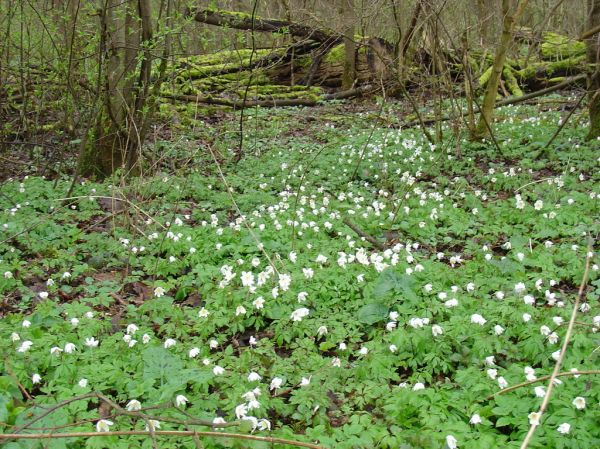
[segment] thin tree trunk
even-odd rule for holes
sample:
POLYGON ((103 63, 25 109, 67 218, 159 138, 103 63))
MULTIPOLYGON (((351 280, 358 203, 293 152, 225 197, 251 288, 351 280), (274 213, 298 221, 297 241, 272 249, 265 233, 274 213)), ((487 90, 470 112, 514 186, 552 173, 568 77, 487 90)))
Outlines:
MULTIPOLYGON (((586 40, 587 48, 588 60, 590 64, 595 64, 595 70, 589 73, 588 78, 589 104, 590 130, 589 128, 588 139, 595 139, 600 137, 600 35, 593 35, 586 40)), ((600 0, 588 0, 589 10, 588 22, 587 27, 590 29, 600 26, 600 0)))
POLYGON ((493 112, 496 100, 497 93, 505 63, 507 54, 513 39, 513 33, 515 24, 523 12, 529 0, 519 0, 514 13, 511 8, 512 0, 502 0, 503 20, 503 25, 502 32, 499 43, 497 47, 491 75, 487 84, 478 124, 472 136, 473 140, 480 140, 488 134, 492 121, 493 112))
POLYGON ((347 90, 352 87, 356 78, 356 44, 354 40, 356 18, 354 8, 354 0, 341 0, 342 18, 344 25, 344 60, 342 80, 342 89, 347 90))

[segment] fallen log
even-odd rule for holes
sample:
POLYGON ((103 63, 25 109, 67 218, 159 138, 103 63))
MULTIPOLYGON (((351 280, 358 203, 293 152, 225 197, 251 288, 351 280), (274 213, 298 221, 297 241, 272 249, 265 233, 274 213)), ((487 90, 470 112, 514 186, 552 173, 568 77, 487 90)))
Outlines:
POLYGON ((343 35, 336 33, 334 34, 308 26, 288 21, 258 17, 246 13, 209 9, 202 9, 196 11, 188 10, 186 15, 189 17, 193 16, 194 20, 198 22, 216 26, 227 27, 242 30, 286 34, 305 39, 329 44, 342 43, 343 35))
POLYGON ((241 109, 253 107, 278 107, 301 106, 315 106, 326 101, 346 99, 360 96, 380 89, 369 84, 360 87, 324 95, 316 98, 275 98, 264 100, 238 100, 222 98, 206 95, 175 95, 171 94, 163 95, 163 98, 178 101, 193 103, 200 103, 212 105, 228 106, 237 109, 241 109))

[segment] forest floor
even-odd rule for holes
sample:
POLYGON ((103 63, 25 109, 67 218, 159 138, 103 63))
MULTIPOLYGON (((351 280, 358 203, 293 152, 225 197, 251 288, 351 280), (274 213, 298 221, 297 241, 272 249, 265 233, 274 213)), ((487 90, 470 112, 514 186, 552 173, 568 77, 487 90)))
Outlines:
MULTIPOLYGON (((69 196, 74 159, 46 165, 47 155, 22 147, 10 157, 22 161, 0 186, 0 348, 5 355, 0 385, 0 429, 2 433, 82 432, 138 430, 222 429, 244 436, 276 437, 310 444, 304 447, 350 448, 518 448, 540 405, 566 333, 588 262, 587 291, 578 304, 575 330, 563 362, 563 373, 530 448, 600 447, 598 357, 600 320, 598 254, 590 242, 600 231, 599 141, 585 142, 586 116, 577 111, 548 148, 544 147, 567 114, 564 97, 550 97, 557 102, 499 108, 494 140, 472 144, 443 124, 444 141, 432 146, 417 127, 403 128, 399 106, 357 108, 340 103, 318 108, 254 109, 244 114, 241 162, 232 163, 240 142, 240 116, 223 114, 216 120, 159 125, 145 155, 148 174, 135 180, 78 181, 69 196)), ((272 442, 208 435, 201 437, 156 435, 160 447, 271 447, 272 442)), ((100 438, 75 437, 51 440, 49 448, 153 447, 153 437, 108 435, 100 438)), ((6 448, 43 447, 37 443, 12 443, 6 448)))

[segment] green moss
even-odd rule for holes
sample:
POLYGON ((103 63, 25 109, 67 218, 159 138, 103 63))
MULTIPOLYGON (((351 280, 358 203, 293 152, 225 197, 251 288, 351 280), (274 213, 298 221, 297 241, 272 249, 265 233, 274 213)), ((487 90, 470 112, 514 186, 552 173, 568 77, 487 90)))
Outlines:
POLYGON ((506 65, 503 71, 503 76, 507 87, 509 91, 513 96, 518 97, 523 96, 523 92, 520 87, 512 69, 506 65))
POLYGON ((543 36, 543 42, 540 48, 542 58, 547 59, 565 59, 585 55, 586 51, 585 43, 580 41, 575 40, 561 34, 550 32, 546 32, 543 36))
POLYGON ((557 72, 575 72, 581 69, 581 65, 586 63, 586 54, 558 61, 550 62, 540 62, 534 63, 527 67, 515 72, 515 73, 519 78, 524 79, 532 78, 541 73, 547 76, 550 76, 557 72))
POLYGON ((479 85, 480 87, 484 87, 486 85, 490 78, 492 73, 493 67, 494 66, 489 66, 483 73, 480 77, 478 81, 479 81, 479 85))
MULTIPOLYGON (((343 64, 345 59, 345 47, 343 43, 332 48, 323 59, 323 62, 328 63, 339 64, 343 64)), ((358 49, 358 54, 366 54, 366 47, 361 45, 358 49)))

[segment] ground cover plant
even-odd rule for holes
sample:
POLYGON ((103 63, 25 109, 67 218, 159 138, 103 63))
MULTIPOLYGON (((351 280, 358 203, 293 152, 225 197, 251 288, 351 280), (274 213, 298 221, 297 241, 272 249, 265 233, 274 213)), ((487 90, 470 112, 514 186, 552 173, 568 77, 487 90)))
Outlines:
POLYGON ((597 251, 590 242, 598 236, 600 200, 598 141, 586 142, 584 125, 570 122, 547 150, 543 148, 561 120, 561 112, 522 106, 499 109, 494 142, 472 143, 454 137, 432 146, 417 128, 400 129, 393 106, 349 114, 336 105, 321 111, 294 109, 246 113, 245 157, 234 167, 236 116, 215 129, 203 125, 177 141, 157 145, 163 156, 155 162, 164 171, 120 186, 117 176, 103 183, 79 182, 71 189, 71 178, 45 179, 36 175, 5 181, 0 191, 0 292, 1 296, 0 345, 4 358, 0 392, 0 428, 3 433, 107 432, 107 437, 7 441, 6 448, 273 447, 273 441, 183 434, 194 429, 259 437, 274 437, 326 448, 518 448, 543 400, 588 263, 588 282, 578 308, 576 326, 550 403, 530 448, 591 448, 600 446, 598 359, 600 319, 597 251), (156 435, 113 435, 113 431, 145 431, 156 435), (192 168, 176 169, 183 160, 193 160, 192 168), (161 431, 182 431, 164 438, 161 431))

